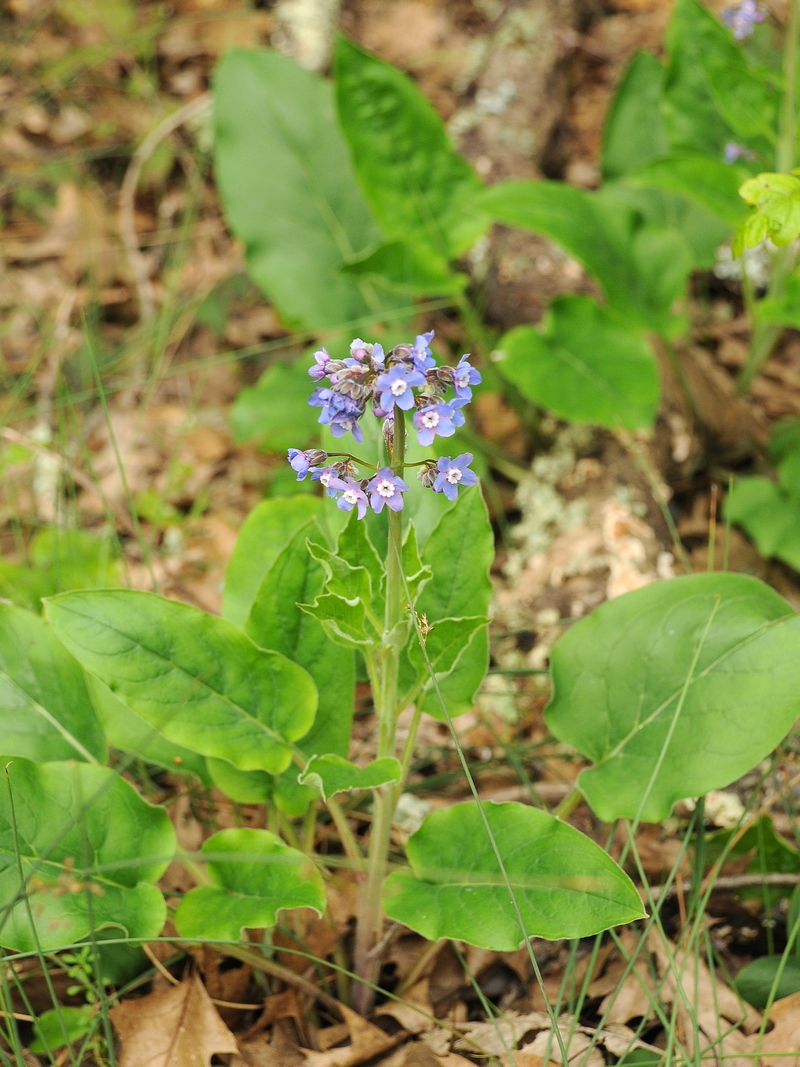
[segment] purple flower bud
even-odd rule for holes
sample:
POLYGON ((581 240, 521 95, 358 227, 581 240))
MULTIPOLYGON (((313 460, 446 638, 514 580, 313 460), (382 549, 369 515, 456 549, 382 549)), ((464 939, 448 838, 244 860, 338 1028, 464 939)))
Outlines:
POLYGON ((355 338, 350 345, 350 353, 352 358, 362 363, 370 354, 372 346, 368 344, 359 338, 355 338))
POLYGON ((313 357, 315 361, 315 365, 310 368, 308 373, 314 380, 320 380, 326 376, 328 372, 327 367, 331 360, 330 355, 323 346, 321 349, 314 353, 313 357))
POLYGON ((472 396, 472 390, 469 386, 480 384, 482 380, 481 374, 469 362, 469 353, 462 356, 453 372, 453 385, 455 392, 457 398, 462 399, 471 400, 472 396))
POLYGON ((391 411, 395 404, 403 410, 410 410, 414 405, 414 395, 411 387, 420 387, 425 385, 425 379, 423 375, 406 364, 397 364, 387 372, 379 376, 376 381, 376 387, 379 393, 379 403, 382 410, 391 411))
POLYGON ((403 498, 401 494, 408 491, 408 486, 402 479, 395 475, 390 467, 384 467, 370 480, 366 487, 370 494, 370 505, 378 515, 386 504, 392 511, 400 511, 403 507, 403 498))
POLYGON ((424 446, 430 446, 436 436, 449 437, 455 433, 454 418, 460 416, 463 424, 464 416, 450 404, 436 404, 419 409, 414 413, 413 424, 418 433, 418 442, 424 446))
POLYGON ((394 446, 395 424, 393 413, 390 413, 384 420, 382 427, 382 432, 385 443, 388 450, 391 451, 394 446))
POLYGON ((464 453, 453 459, 446 457, 440 458, 437 463, 438 472, 433 487, 435 492, 443 493, 451 502, 456 499, 459 485, 463 487, 469 487, 478 483, 477 475, 468 468, 474 457, 471 453, 464 453))
POLYGON ((331 487, 340 493, 337 502, 337 507, 341 510, 351 511, 356 506, 358 513, 358 518, 363 519, 367 511, 368 500, 360 482, 352 477, 348 477, 344 480, 334 479, 331 483, 331 487))
POLYGON ((727 8, 722 11, 720 15, 722 22, 730 29, 737 40, 742 40, 753 34, 754 24, 765 21, 767 14, 760 10, 755 0, 742 0, 742 3, 737 6, 727 8))
POLYGON ((740 159, 751 160, 755 158, 755 154, 750 150, 734 142, 729 142, 725 145, 724 152, 724 159, 726 164, 732 164, 740 159))

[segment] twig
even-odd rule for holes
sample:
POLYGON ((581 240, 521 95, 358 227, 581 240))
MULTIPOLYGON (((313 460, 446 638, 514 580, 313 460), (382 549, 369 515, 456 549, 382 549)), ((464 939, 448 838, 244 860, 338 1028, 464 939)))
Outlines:
MULTIPOLYGON (((800 873, 767 872, 725 876, 718 877, 713 884, 713 889, 736 889, 752 887, 769 886, 782 886, 793 887, 800 884, 800 873)), ((650 886, 649 890, 654 900, 660 899, 662 886, 650 886)), ((689 878, 679 884, 683 892, 688 893, 691 889, 692 883, 689 878)), ((678 882, 670 886, 666 896, 669 897, 678 891, 678 882)), ((640 895, 646 897, 647 890, 641 888, 640 895)))
MULTIPOLYGON (((141 946, 145 954, 160 974, 173 985, 180 985, 181 981, 172 975, 158 958, 148 944, 145 943, 141 946)), ((216 1006, 241 1010, 261 1010, 264 1004, 247 1004, 227 1001, 210 998, 216 1006)))
POLYGON ((140 251, 135 226, 135 194, 143 166, 161 142, 185 122, 202 114, 212 106, 212 95, 207 91, 186 104, 160 122, 145 138, 132 156, 121 187, 118 211, 118 226, 136 288, 142 319, 147 320, 153 318, 155 311, 154 291, 149 277, 147 263, 140 251))

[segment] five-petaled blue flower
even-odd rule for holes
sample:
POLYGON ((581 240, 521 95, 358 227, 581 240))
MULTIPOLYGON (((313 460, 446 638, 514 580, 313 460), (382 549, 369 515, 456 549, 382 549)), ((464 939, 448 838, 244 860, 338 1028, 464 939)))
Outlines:
POLYGON ((478 483, 478 476, 468 468, 474 457, 471 453, 464 453, 453 459, 446 457, 440 458, 437 463, 438 472, 433 487, 435 492, 443 493, 451 502, 456 499, 459 485, 469 487, 478 483))
POLYGON ((305 451, 294 448, 288 448, 288 455, 289 461, 291 468, 298 474, 297 481, 303 481, 311 468, 311 461, 305 451))
POLYGON ((410 410, 414 405, 414 395, 411 387, 425 385, 425 377, 418 371, 405 364, 397 364, 387 372, 378 376, 375 384, 378 391, 380 408, 387 411, 391 410, 395 404, 403 410, 410 410))
POLYGON ((409 486, 388 467, 382 467, 367 484, 367 489, 370 493, 370 505, 376 513, 380 514, 385 504, 394 512, 403 509, 403 498, 401 494, 408 491, 409 486))
POLYGON ((453 371, 453 386, 457 398, 469 401, 472 397, 472 391, 470 387, 481 383, 482 377, 478 370, 469 363, 469 354, 464 354, 453 371))
POLYGON ((429 345, 434 335, 434 331, 429 331, 421 335, 416 336, 415 343, 410 352, 414 365, 417 371, 424 374, 428 370, 435 366, 435 361, 432 355, 429 345))
POLYGON ((416 411, 413 418, 413 424, 418 433, 418 440, 421 445, 430 446, 436 436, 447 437, 452 436, 455 432, 454 418, 457 424, 463 423, 464 415, 450 404, 440 403, 422 408, 416 411))
POLYGON ((359 482, 350 476, 344 479, 332 479, 331 488, 337 490, 340 494, 337 500, 337 507, 342 510, 351 511, 356 506, 359 519, 363 519, 366 513, 368 502, 367 497, 359 482))
POLYGON ((315 468, 311 474, 312 481, 318 480, 325 489, 329 497, 336 497, 337 490, 333 483, 338 480, 338 475, 334 467, 329 466, 322 468, 315 468))

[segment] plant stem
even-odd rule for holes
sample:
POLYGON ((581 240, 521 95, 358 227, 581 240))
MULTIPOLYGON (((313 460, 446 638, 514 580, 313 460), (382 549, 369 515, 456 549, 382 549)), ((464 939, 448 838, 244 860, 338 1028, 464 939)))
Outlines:
MULTIPOLYGON (((381 890, 385 877, 395 799, 394 789, 389 785, 374 790, 374 809, 367 864, 367 878, 361 899, 355 943, 354 962, 355 975, 366 981, 354 983, 353 1004, 357 1011, 368 1012, 374 991, 367 983, 374 985, 380 962, 373 950, 379 939, 382 919, 381 890)), ((398 637, 397 628, 403 617, 402 520, 400 512, 388 511, 389 531, 386 573, 386 599, 383 644, 379 654, 378 688, 374 695, 378 716, 378 758, 395 755, 398 708, 398 680, 400 651, 404 642, 398 637)), ((394 436, 390 457, 391 469, 396 476, 403 477, 405 461, 405 427, 404 412, 396 406, 394 436)))
MULTIPOLYGON (((795 155, 797 118, 796 113, 798 44, 800 33, 800 0, 788 0, 788 19, 784 47, 783 70, 785 88, 782 104, 779 136, 776 157, 776 169, 782 173, 790 173, 795 165, 795 155)), ((755 316, 750 351, 737 384, 738 392, 743 393, 747 391, 764 364, 769 358, 784 329, 778 324, 758 322, 755 316)), ((773 257, 772 274, 766 297, 776 299, 782 297, 787 279, 794 266, 796 256, 792 248, 782 248, 773 257)), ((746 268, 743 254, 742 259, 742 270, 743 276, 746 268)))

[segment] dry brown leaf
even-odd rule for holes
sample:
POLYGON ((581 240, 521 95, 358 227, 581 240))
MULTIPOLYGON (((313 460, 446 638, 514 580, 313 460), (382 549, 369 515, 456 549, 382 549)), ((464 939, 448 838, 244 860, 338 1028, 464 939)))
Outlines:
POLYGON ((312 1067, 354 1067, 359 1064, 393 1048, 408 1036, 403 1032, 393 1035, 389 1035, 344 1005, 338 1005, 348 1027, 351 1039, 351 1045, 334 1048, 321 1052, 302 1049, 306 1064, 312 1067))
POLYGON ((387 1016, 395 1019, 410 1035, 416 1035, 434 1029, 433 1009, 429 997, 429 979, 424 978, 411 987, 403 996, 403 1002, 393 1001, 383 1005, 375 1012, 376 1016, 387 1016), (426 1015, 415 1009, 415 1005, 419 1006, 426 1015))
POLYGON ((190 979, 142 998, 123 1001, 110 1011, 110 1016, 121 1041, 118 1067, 210 1067, 212 1055, 238 1053, 237 1041, 220 1017, 199 977, 195 975, 190 979))
POLYGON ((785 1054, 792 1052, 800 1052, 800 992, 777 1000, 770 1009, 769 1018, 775 1027, 763 1039, 761 1046, 763 1053, 775 1053, 775 1055, 763 1055, 759 1062, 766 1067, 800 1067, 800 1056, 793 1058, 785 1054))
POLYGON ((549 1029, 549 1017, 540 1011, 521 1015, 513 1011, 509 1011, 501 1017, 491 1022, 470 1022, 462 1024, 459 1028, 470 1041, 460 1038, 454 1044, 455 1049, 468 1052, 474 1051, 476 1044, 487 1053, 500 1057, 507 1047, 514 1048, 527 1033, 549 1029))

